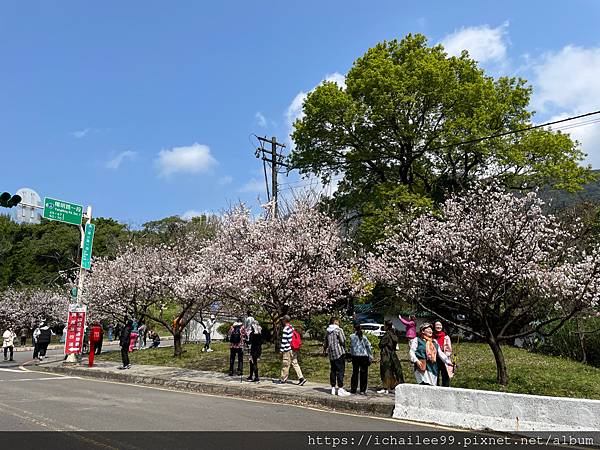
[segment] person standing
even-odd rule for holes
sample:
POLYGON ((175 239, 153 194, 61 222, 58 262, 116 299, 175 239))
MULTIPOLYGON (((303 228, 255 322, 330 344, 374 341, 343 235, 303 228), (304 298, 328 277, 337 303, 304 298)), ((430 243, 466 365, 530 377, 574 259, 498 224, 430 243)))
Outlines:
POLYGON ((280 347, 280 351, 282 354, 282 361, 281 378, 275 382, 281 384, 286 383, 289 376, 289 371, 290 365, 293 367, 299 380, 298 385, 303 386, 307 381, 303 376, 301 369, 298 363, 298 356, 299 348, 297 349, 292 348, 292 342, 294 334, 298 332, 290 324, 291 319, 289 315, 285 315, 282 319, 283 327, 280 347))
POLYGON ((14 339, 16 338, 16 334, 13 332, 11 327, 7 327, 9 328, 3 333, 3 343, 4 357, 4 361, 8 361, 8 352, 10 352, 10 361, 14 361, 13 357, 14 345, 14 339))
POLYGON ((37 339, 36 340, 36 344, 38 356, 39 361, 42 361, 45 357, 48 345, 50 344, 53 333, 49 327, 42 321, 39 328, 35 331, 38 331, 37 339))
POLYGON ((103 329, 101 325, 96 321, 91 328, 90 336, 93 336, 93 340, 89 342, 93 342, 93 346, 94 347, 90 346, 90 353, 94 353, 96 355, 100 355, 101 353, 103 337, 103 329))
POLYGON ((409 342, 409 349, 411 343, 414 338, 415 340, 417 336, 416 329, 416 317, 410 314, 408 320, 404 319, 400 314, 398 317, 401 322, 405 327, 406 331, 406 337, 409 342))
MULTIPOLYGON (((445 355, 451 360, 452 352, 452 348, 450 336, 445 333, 441 321, 436 321, 434 324, 435 331, 434 332, 434 338, 445 355)), ((441 359, 437 359, 438 371, 439 374, 438 379, 438 385, 441 378, 441 386, 446 387, 450 387, 450 381, 454 374, 454 366, 445 364, 441 359)))
POLYGON ((384 394, 392 393, 397 385, 404 382, 403 374, 401 364, 396 352, 399 339, 398 331, 393 326, 392 321, 386 320, 384 324, 385 333, 381 338, 379 345, 380 351, 380 374, 383 385, 383 389, 377 392, 384 394))
POLYGON ((355 332, 350 336, 350 351, 352 358, 352 365, 353 369, 351 379, 351 394, 357 394, 357 387, 359 387, 359 394, 366 395, 368 379, 368 368, 371 363, 373 358, 372 347, 368 339, 364 335, 360 324, 355 324, 354 328, 355 332))
POLYGON ((245 342, 247 337, 245 328, 241 321, 237 320, 231 326, 228 332, 228 339, 230 343, 230 357, 229 376, 233 376, 234 372, 234 366, 236 355, 238 359, 237 372, 238 376, 243 374, 243 351, 245 342))
POLYGON ((212 335, 214 327, 216 323, 216 320, 215 315, 211 315, 209 319, 208 318, 207 323, 203 332, 205 337, 205 343, 203 351, 209 352, 213 352, 214 351, 210 347, 212 340, 212 335))
POLYGON ((20 331, 20 346, 25 346, 26 344, 27 337, 28 333, 28 328, 26 327, 22 327, 20 331))
POLYGON ((147 336, 147 326, 144 322, 140 322, 140 325, 138 329, 138 348, 141 349, 145 348, 146 344, 147 336))
POLYGON ((125 326, 124 326, 121 331, 119 342, 121 349, 122 366, 118 367, 119 370, 128 369, 131 367, 129 359, 129 350, 131 342, 131 337, 133 325, 133 321, 130 319, 128 319, 125 326))
POLYGON ((345 361, 345 335, 343 331, 339 326, 339 319, 336 317, 332 317, 326 331, 326 337, 324 343, 324 349, 328 356, 330 361, 330 375, 331 395, 347 396, 351 394, 344 389, 345 361))
POLYGON ((433 336, 433 331, 431 323, 423 323, 420 328, 420 336, 411 342, 410 359, 414 366, 414 373, 417 384, 437 386, 438 374, 438 360, 441 360, 444 364, 452 365, 451 361, 442 350, 433 336))
POLYGON ((262 328, 257 320, 253 319, 253 320, 250 326, 249 340, 250 350, 250 374, 247 379, 248 381, 259 382, 258 367, 258 361, 262 353, 262 345, 263 341, 262 336, 262 328))
POLYGON ((132 327, 130 333, 130 339, 129 352, 134 352, 137 341, 138 335, 138 322, 134 320, 133 322, 132 320, 132 327))
POLYGON ((107 327, 108 339, 109 343, 113 341, 114 327, 113 323, 111 322, 110 322, 107 327))

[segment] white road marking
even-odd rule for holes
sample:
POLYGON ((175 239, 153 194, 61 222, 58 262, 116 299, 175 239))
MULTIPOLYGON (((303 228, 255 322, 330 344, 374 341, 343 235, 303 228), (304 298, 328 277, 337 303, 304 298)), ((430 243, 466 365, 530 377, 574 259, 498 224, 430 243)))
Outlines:
POLYGON ((0 371, 9 372, 20 373, 24 373, 22 372, 27 370, 23 368, 20 370, 4 368, 0 368, 0 371))
POLYGON ((74 379, 81 379, 81 377, 75 376, 52 376, 54 377, 34 378, 25 378, 23 379, 7 380, 11 382, 28 381, 42 381, 53 380, 74 379))

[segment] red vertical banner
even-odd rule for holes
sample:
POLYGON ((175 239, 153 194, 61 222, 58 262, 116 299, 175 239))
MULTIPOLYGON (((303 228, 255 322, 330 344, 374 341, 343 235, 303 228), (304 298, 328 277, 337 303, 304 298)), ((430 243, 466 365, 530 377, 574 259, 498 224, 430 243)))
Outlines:
POLYGON ((83 341, 85 328, 87 305, 70 304, 69 307, 66 331, 67 332, 65 344, 65 355, 74 354, 82 354, 83 341))

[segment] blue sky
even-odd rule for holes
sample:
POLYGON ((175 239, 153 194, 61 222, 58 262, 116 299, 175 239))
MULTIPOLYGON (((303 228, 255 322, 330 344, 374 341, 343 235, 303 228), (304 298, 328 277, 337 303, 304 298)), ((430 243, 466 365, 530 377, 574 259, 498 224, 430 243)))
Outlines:
MULTIPOLYGON (((276 136, 283 142, 289 142, 290 121, 297 117, 303 96, 326 78, 341 81, 355 59, 378 42, 417 32, 426 34, 432 43, 444 42, 451 53, 467 47, 491 75, 521 75, 533 84, 536 122, 600 109, 600 2, 577 0, 559 3, 511 1, 411 2, 389 1, 309 1, 297 2, 265 1, 214 2, 180 1, 77 2, 73 1, 7 1, 0 4, 0 145, 4 169, 0 189, 14 191, 27 185, 42 195, 93 206, 95 216, 111 217, 133 225, 171 215, 190 215, 206 211, 218 211, 239 200, 254 204, 258 196, 265 197, 262 165, 255 159, 250 134, 276 136)), ((569 129, 581 142, 591 164, 600 168, 600 123, 569 129)), ((292 173, 284 189, 302 185, 292 173)))

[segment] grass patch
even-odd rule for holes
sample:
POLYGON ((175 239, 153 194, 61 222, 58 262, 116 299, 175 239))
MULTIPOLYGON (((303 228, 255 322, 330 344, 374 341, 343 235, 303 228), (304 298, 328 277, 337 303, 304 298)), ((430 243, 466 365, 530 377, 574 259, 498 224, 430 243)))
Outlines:
MULTIPOLYGON (((525 350, 504 346, 503 350, 508 366, 510 381, 507 392, 565 397, 600 399, 600 369, 592 367, 564 358, 531 353, 525 350)), ((137 351, 130 355, 132 364, 161 365, 227 373, 229 366, 229 347, 227 343, 213 341, 214 352, 208 353, 201 352, 202 344, 184 344, 185 354, 175 359, 172 348, 165 348, 137 351)), ((496 382, 496 369, 493 355, 487 344, 471 343, 461 343, 454 348, 458 353, 458 371, 452 382, 453 387, 499 391, 503 389, 496 382)), ((329 359, 322 354, 320 342, 304 340, 299 361, 306 378, 311 381, 329 384, 329 359)), ((265 345, 259 365, 260 376, 278 378, 280 374, 281 358, 270 346, 265 345)), ((411 383, 415 382, 411 365, 408 361, 408 344, 401 344, 399 354, 402 359, 405 381, 411 383)), ((382 385, 379 376, 378 351, 376 350, 374 363, 369 367, 369 388, 377 388, 382 385)), ((98 359, 120 362, 120 355, 117 351, 99 355, 98 359)), ((346 367, 346 384, 349 385, 352 368, 350 362, 346 367)), ((245 354, 244 368, 246 376, 250 368, 245 354)), ((290 379, 295 377, 294 371, 290 368, 290 379)))

